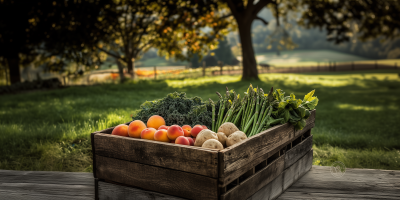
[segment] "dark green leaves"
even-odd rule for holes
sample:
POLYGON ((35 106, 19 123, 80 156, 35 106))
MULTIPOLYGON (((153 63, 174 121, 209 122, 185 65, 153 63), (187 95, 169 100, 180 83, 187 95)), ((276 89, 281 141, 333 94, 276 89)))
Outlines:
POLYGON ((176 124, 181 126, 187 124, 192 126, 198 124, 205 125, 211 128, 212 118, 212 106, 210 102, 206 103, 202 101, 200 97, 187 98, 185 93, 178 93, 176 92, 168 94, 165 98, 159 100, 151 101, 147 101, 143 103, 140 107, 141 110, 134 116, 131 118, 134 120, 140 120, 146 123, 149 118, 153 115, 159 115, 163 117, 167 125, 171 125, 176 124))

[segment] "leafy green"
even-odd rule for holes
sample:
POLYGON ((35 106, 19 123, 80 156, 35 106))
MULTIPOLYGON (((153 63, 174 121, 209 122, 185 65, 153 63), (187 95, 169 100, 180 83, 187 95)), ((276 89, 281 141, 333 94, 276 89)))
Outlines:
MULTIPOLYGON (((313 90, 306 95, 305 95, 304 99, 296 99, 296 97, 293 93, 288 96, 285 96, 285 92, 280 89, 273 90, 273 87, 268 94, 265 95, 262 88, 254 88, 251 84, 244 94, 242 100, 239 99, 239 94, 236 100, 235 97, 235 91, 226 89, 226 94, 224 99, 220 97, 219 103, 222 102, 225 108, 231 107, 229 113, 227 109, 217 114, 220 119, 225 118, 229 121, 231 115, 242 115, 242 117, 238 117, 233 121, 236 126, 245 133, 248 137, 256 134, 274 125, 288 123, 292 124, 296 129, 301 130, 306 126, 306 120, 310 117, 310 110, 314 110, 318 103, 318 98, 313 96, 316 90, 313 90), (269 109, 268 115, 265 111, 269 109)), ((217 125, 214 129, 218 129, 217 125)))
POLYGON ((146 123, 149 118, 154 115, 158 115, 164 118, 167 125, 189 125, 193 126, 199 124, 211 127, 212 117, 212 106, 210 102, 203 102, 200 97, 187 98, 185 93, 179 93, 175 92, 169 94, 162 99, 151 101, 147 101, 143 103, 140 107, 140 111, 136 115, 131 118, 134 120, 140 120, 146 123))

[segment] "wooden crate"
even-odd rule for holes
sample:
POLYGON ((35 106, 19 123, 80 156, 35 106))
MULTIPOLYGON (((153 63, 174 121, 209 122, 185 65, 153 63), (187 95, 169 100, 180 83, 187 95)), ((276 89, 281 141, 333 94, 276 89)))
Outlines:
POLYGON ((93 133, 91 136, 92 144, 96 199, 206 199, 274 199, 309 170, 312 165, 312 139, 311 130, 314 126, 316 113, 314 109, 308 119, 306 127, 300 131, 296 131, 293 126, 287 123, 269 129, 249 138, 244 142, 221 150, 217 150, 132 138, 111 135, 113 128, 93 133))

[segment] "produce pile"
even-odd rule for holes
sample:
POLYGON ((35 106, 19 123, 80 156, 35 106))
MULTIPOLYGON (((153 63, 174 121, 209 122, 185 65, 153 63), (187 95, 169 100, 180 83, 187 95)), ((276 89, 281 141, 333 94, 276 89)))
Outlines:
POLYGON ((244 91, 244 96, 240 100, 240 95, 236 95, 236 92, 232 90, 230 91, 226 87, 226 93, 224 97, 219 93, 217 92, 220 100, 215 105, 210 98, 210 101, 213 107, 212 122, 212 130, 217 131, 219 126, 223 123, 227 122, 231 122, 249 137, 261 132, 275 125, 287 123, 293 124, 297 130, 302 130, 306 124, 306 120, 310 115, 310 110, 312 110, 318 105, 318 98, 313 96, 315 91, 314 90, 307 94, 303 99, 296 99, 294 94, 285 97, 285 93, 280 89, 276 89, 274 92, 272 87, 268 94, 265 94, 262 88, 253 88, 251 84, 245 93, 244 91), (219 107, 218 111, 215 110, 219 107))
POLYGON ((296 99, 294 94, 286 95, 281 89, 271 90, 266 95, 262 88, 254 88, 251 84, 241 99, 234 90, 227 89, 224 96, 217 92, 219 99, 216 103, 211 100, 204 102, 200 97, 187 98, 185 93, 173 93, 169 94, 163 99, 152 101, 147 101, 140 106, 140 110, 132 117, 133 121, 128 125, 122 124, 117 126, 113 129, 112 134, 121 136, 138 138, 178 144, 195 146, 214 149, 222 149, 243 141, 250 137, 263 131, 275 125, 288 123, 293 124, 296 129, 300 130, 304 128, 306 124, 306 120, 310 115, 310 110, 312 110, 318 105, 318 98, 313 96, 315 89, 309 93, 302 99, 296 99))
POLYGON ((147 120, 147 124, 140 120, 134 120, 129 125, 121 124, 114 128, 111 134, 119 136, 130 137, 171 143, 215 149, 222 149, 225 147, 241 142, 247 138, 245 134, 237 129, 233 124, 228 122, 221 125, 218 134, 210 130, 205 125, 195 125, 193 128, 188 125, 181 126, 177 125, 166 126, 164 118, 158 115, 153 115, 147 120))

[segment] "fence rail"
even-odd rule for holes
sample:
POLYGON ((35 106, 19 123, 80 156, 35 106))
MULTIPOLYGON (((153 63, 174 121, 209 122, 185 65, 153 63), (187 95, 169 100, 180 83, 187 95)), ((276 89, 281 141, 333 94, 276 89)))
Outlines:
MULTIPOLYGON (((174 69, 164 69, 167 67, 159 67, 155 66, 152 68, 138 68, 135 72, 135 78, 143 80, 162 80, 171 79, 194 78, 207 76, 230 75, 241 75, 243 70, 242 66, 237 66, 223 65, 212 67, 206 67, 204 66, 196 69, 187 69, 184 65, 180 68, 175 66, 174 69)), ((327 72, 342 72, 351 71, 370 70, 399 69, 397 63, 391 64, 381 64, 375 61, 374 64, 358 62, 360 63, 351 62, 336 64, 336 62, 323 63, 319 63, 315 66, 292 66, 294 67, 286 66, 277 66, 259 65, 257 68, 259 74, 272 73, 304 73, 327 72)), ((64 76, 58 76, 63 85, 89 85, 109 81, 114 82, 119 81, 119 77, 120 75, 117 69, 108 69, 110 70, 92 71, 83 76, 80 81, 72 81, 74 77, 64 76)), ((0 71, 0 85, 9 85, 9 78, 7 75, 7 69, 0 71)), ((128 79, 132 78, 132 75, 125 72, 124 75, 128 79)))

